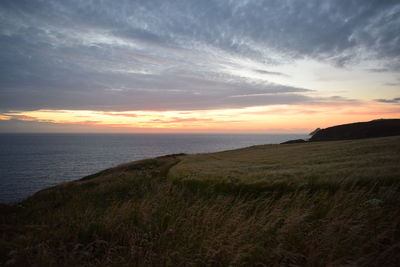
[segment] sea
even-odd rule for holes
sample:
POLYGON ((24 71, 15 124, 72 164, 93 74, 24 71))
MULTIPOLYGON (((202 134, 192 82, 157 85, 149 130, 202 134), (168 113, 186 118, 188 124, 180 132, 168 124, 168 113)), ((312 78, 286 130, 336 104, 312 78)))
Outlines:
POLYGON ((0 134, 0 203, 12 203, 17 202, 45 188, 53 186, 63 182, 74 180, 123 163, 148 158, 170 154, 183 153, 189 154, 215 152, 263 144, 275 144, 293 139, 306 138, 306 134, 162 134, 0 134))

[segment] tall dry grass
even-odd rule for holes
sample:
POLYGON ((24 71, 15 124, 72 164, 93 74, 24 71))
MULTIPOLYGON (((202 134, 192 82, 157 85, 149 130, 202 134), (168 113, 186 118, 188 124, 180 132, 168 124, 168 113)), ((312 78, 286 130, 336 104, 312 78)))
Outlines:
POLYGON ((81 180, 43 191, 15 206, 1 206, 0 222, 1 226, 1 262, 10 266, 397 266, 400 261, 400 210, 398 206, 400 199, 400 183, 393 178, 382 183, 369 178, 362 183, 349 183, 344 179, 338 179, 335 184, 311 183, 291 187, 271 186, 259 190, 255 185, 214 183, 202 181, 187 182, 183 179, 166 180, 169 169, 183 159, 179 156, 171 156, 124 165, 81 180))

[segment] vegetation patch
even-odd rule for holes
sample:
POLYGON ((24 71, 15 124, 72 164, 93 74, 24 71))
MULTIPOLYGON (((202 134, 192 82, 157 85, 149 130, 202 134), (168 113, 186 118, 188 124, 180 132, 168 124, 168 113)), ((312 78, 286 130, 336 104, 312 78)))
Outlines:
POLYGON ((218 153, 193 155, 174 155, 124 164, 100 173, 96 176, 67 183, 42 191, 16 205, 0 205, 0 260, 2 265, 11 266, 344 266, 397 266, 400 261, 400 211, 397 206, 400 200, 399 152, 400 136, 365 140, 260 146, 218 153))

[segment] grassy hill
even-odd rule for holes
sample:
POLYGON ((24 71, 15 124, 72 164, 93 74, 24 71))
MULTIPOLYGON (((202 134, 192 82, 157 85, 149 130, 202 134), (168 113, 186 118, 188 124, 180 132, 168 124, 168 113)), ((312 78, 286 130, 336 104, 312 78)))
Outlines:
POLYGON ((400 261, 400 165, 400 136, 348 141, 316 142, 286 145, 266 145, 216 153, 191 155, 173 155, 124 164, 81 179, 44 190, 18 204, 0 206, 0 263, 12 266, 252 266, 397 266, 400 261))
POLYGON ((191 155, 186 156, 169 171, 169 178, 189 184, 194 183, 218 185, 221 189, 225 186, 230 189, 264 191, 269 189, 276 189, 281 187, 286 190, 290 188, 294 189, 316 187, 334 188, 359 184, 365 184, 369 186, 373 183, 386 184, 391 184, 400 178, 400 138, 395 136, 390 138, 379 138, 364 140, 355 140, 328 142, 319 142, 285 145, 264 145, 235 150, 209 154, 191 155))

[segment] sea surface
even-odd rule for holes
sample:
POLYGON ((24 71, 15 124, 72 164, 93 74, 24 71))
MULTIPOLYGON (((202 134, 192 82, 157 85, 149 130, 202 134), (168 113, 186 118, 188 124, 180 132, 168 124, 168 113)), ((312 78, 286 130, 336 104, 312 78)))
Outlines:
POLYGON ((298 134, 266 134, 262 135, 228 134, 0 134, 0 203, 8 203, 15 202, 27 197, 40 190, 64 182, 74 180, 117 165, 122 163, 169 154, 182 153, 200 153, 220 151, 262 144, 274 144, 293 139, 306 138, 306 135, 298 134))

